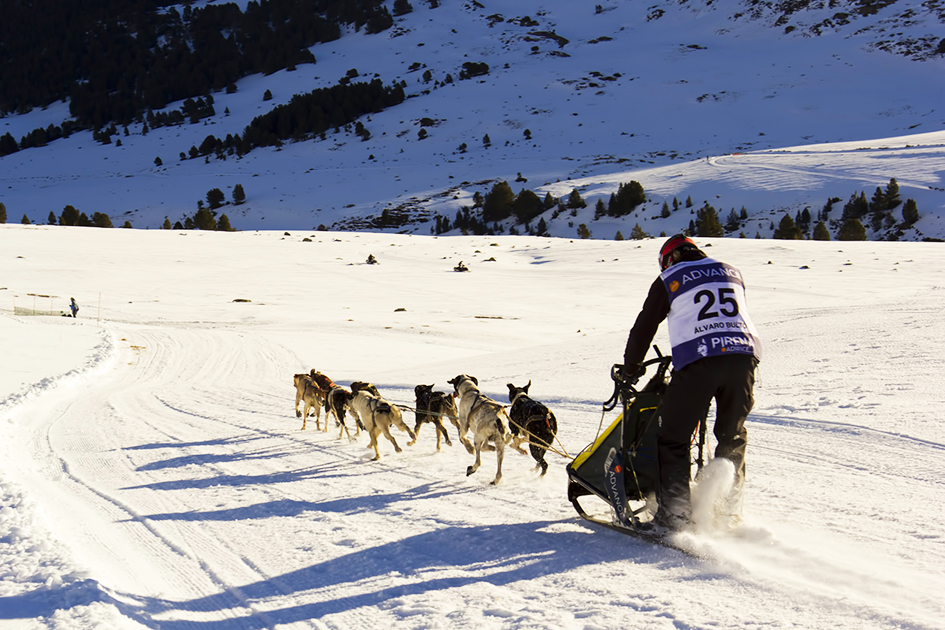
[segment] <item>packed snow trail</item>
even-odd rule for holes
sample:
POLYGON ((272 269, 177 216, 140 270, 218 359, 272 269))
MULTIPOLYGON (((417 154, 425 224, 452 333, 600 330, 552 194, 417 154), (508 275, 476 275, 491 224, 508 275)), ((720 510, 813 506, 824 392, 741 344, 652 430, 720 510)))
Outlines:
MULTIPOLYGON (((246 361, 246 342, 233 342, 223 332, 174 330, 161 332, 143 330, 128 334, 135 341, 121 350, 118 369, 90 377, 85 387, 50 396, 32 406, 28 449, 31 478, 47 497, 43 502, 63 539, 77 552, 78 559, 101 575, 100 581, 129 594, 157 593, 184 602, 225 590, 230 601, 223 616, 255 614, 232 585, 261 577, 222 532, 209 531, 196 521, 154 521, 148 515, 170 511, 185 513, 196 509, 185 493, 153 492, 147 488, 163 479, 167 465, 152 459, 172 448, 177 455, 172 466, 192 466, 207 474, 220 474, 219 466, 207 466, 206 449, 239 437, 216 438, 207 443, 202 436, 189 445, 188 438, 202 431, 187 411, 176 409, 165 393, 183 381, 196 385, 191 394, 197 401, 217 387, 221 398, 236 391, 225 383, 243 382, 239 371, 266 364, 258 360, 246 361)), ((184 612, 199 620, 202 611, 195 609, 184 612)))
MULTIPOLYGON (((579 628, 584 617, 617 624, 626 605, 650 620, 639 627, 660 627, 667 617, 692 623, 702 614, 720 619, 699 603, 691 585, 726 575, 741 596, 808 603, 807 623, 827 622, 837 614, 885 625, 897 617, 874 592, 885 589, 908 601, 914 584, 895 575, 877 581, 858 559, 828 559, 779 539, 764 527, 747 526, 739 536, 721 540, 699 537, 682 540, 707 559, 702 563, 600 530, 575 518, 563 497, 560 465, 544 481, 531 472, 531 458, 508 457, 512 474, 496 489, 484 485, 494 460, 485 459, 484 475, 463 478, 464 450, 434 454, 432 433, 399 455, 383 440, 381 462, 370 462, 366 441, 339 440, 333 424, 328 433, 298 431, 289 376, 273 368, 298 362, 293 353, 252 332, 199 326, 122 329, 114 368, 91 375, 83 387, 49 393, 30 404, 25 452, 16 458, 49 518, 55 535, 70 547, 112 603, 128 617, 164 629, 215 626, 231 628, 310 627, 376 626, 378 614, 393 627, 412 627, 417 615, 455 622, 457 627, 506 627, 509 618, 542 627, 579 628), (555 590, 554 604, 537 605, 543 589, 555 590), (587 603, 587 588, 597 591, 594 606, 587 603), (459 614, 457 601, 478 615, 459 614)), ((843 474, 851 465, 844 457, 829 456, 832 441, 849 433, 827 429, 818 441, 824 450, 785 458, 785 466, 817 456, 821 475, 843 474)), ((908 440, 877 435, 870 447, 870 460, 891 466, 908 440)), ((798 440, 792 424, 809 431, 812 424, 772 419, 787 443, 798 440)), ((388 387, 392 399, 405 403, 409 392, 388 387)), ((909 627, 932 628, 934 623, 916 618, 909 627)), ((916 595, 919 610, 935 605, 916 595)), ((763 437, 771 450, 778 436, 763 437)), ((737 625, 737 614, 719 622, 737 625)), ((933 457, 938 445, 926 445, 933 457)))

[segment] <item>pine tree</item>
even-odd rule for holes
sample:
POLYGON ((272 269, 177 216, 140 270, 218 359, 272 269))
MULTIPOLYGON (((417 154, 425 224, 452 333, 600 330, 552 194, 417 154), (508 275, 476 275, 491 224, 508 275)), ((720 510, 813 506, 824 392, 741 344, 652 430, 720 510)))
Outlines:
POLYGON ((852 218, 859 219, 865 216, 869 211, 869 203, 865 196, 865 192, 861 192, 858 196, 855 192, 844 206, 841 218, 844 221, 852 218))
POLYGON ((578 190, 575 187, 569 195, 566 207, 570 209, 577 209, 586 207, 586 203, 581 196, 578 190))
POLYGON ((800 240, 802 236, 801 230, 796 226, 795 222, 788 213, 785 213, 780 222, 778 228, 774 230, 773 238, 783 240, 800 240))
POLYGON ((668 202, 664 201, 661 212, 661 217, 663 218, 667 218, 669 217, 671 213, 670 208, 668 202))
POLYGON ((919 218, 919 215, 916 202, 910 198, 905 203, 902 210, 903 220, 906 225, 910 226, 917 222, 919 218))
POLYGON ((505 180, 495 183, 491 191, 484 197, 482 217, 485 222, 501 221, 509 217, 512 212, 512 207, 515 200, 515 195, 508 183, 505 180))
POLYGON ((638 181, 632 181, 627 184, 619 184, 617 192, 612 198, 609 208, 609 215, 616 217, 625 216, 629 214, 641 204, 645 202, 645 192, 643 187, 638 181))
POLYGON ((195 214, 193 220, 193 227, 200 230, 211 231, 216 230, 216 221, 209 209, 201 207, 195 214))
POLYGON ((24 214, 21 220, 21 224, 25 225, 29 225, 32 223, 31 222, 26 214, 24 214))
POLYGON ((113 225, 108 215, 104 213, 94 212, 91 222, 96 227, 109 228, 113 228, 113 225))
POLYGON ((739 229, 740 225, 740 220, 733 207, 727 218, 725 229, 730 232, 733 232, 739 229))
POLYGON ((799 219, 796 224, 803 234, 807 234, 812 218, 809 209, 805 207, 804 210, 799 213, 799 219))
POLYGON ((815 226, 813 233, 813 240, 822 241, 831 241, 830 233, 824 221, 819 221, 815 226))
POLYGON ((216 228, 219 231, 225 231, 229 232, 234 231, 226 214, 221 214, 221 215, 216 228))
POLYGON ((7 212, 6 207, 1 201, 0 204, 0 224, 5 224, 7 220, 7 212))
POLYGON ((162 225, 161 229, 170 230, 172 229, 172 225, 167 217, 165 217, 165 221, 162 225))
POLYGON ((591 239, 591 232, 589 228, 584 223, 580 223, 577 229, 577 235, 582 239, 591 239))
POLYGON ((533 191, 523 188, 516 197, 513 203, 513 212, 516 216, 519 222, 524 224, 529 222, 543 212, 543 205, 541 199, 533 191))
POLYGON ((615 241, 621 241, 625 240, 620 230, 618 230, 615 236, 615 241))
POLYGON ((238 183, 233 188, 232 194, 234 205, 240 205, 245 202, 246 196, 242 185, 238 183))
POLYGON ((863 241, 867 240, 867 236, 865 228, 859 220, 855 218, 852 218, 845 220, 836 238, 841 241, 863 241))
POLYGON ((11 154, 19 150, 18 144, 11 134, 9 132, 0 137, 0 156, 11 154))
POLYGON ((901 201, 899 187, 897 180, 895 178, 891 178, 886 190, 885 195, 887 203, 886 210, 891 210, 897 207, 902 203, 901 201))
POLYGON ((126 220, 122 226, 123 229, 132 229, 133 227, 130 221, 131 220, 126 220))
POLYGON ((63 210, 59 218, 59 225, 64 226, 75 226, 79 224, 79 212, 72 205, 66 205, 63 210))
POLYGON ((219 208, 225 200, 225 194, 218 188, 213 188, 207 192, 206 199, 211 209, 219 208))
POLYGON ((650 237, 640 226, 637 222, 631 232, 630 240, 641 240, 650 237))
POLYGON ((595 205, 595 211, 594 216, 595 220, 598 220, 607 214, 607 208, 604 203, 603 198, 598 198, 598 199, 595 205))
POLYGON ((881 187, 877 187, 869 204, 869 208, 870 212, 882 211, 886 209, 886 199, 885 194, 881 187))
POLYGON ((53 226, 57 225, 58 220, 53 211, 50 211, 50 212, 47 219, 47 224, 51 226, 53 226))
POLYGON ((393 16, 399 16, 404 15, 413 11, 413 7, 408 0, 394 0, 393 7, 393 16))
POLYGON ((707 203, 698 213, 696 227, 698 236, 703 237, 720 237, 724 236, 724 230, 719 221, 717 211, 707 203))

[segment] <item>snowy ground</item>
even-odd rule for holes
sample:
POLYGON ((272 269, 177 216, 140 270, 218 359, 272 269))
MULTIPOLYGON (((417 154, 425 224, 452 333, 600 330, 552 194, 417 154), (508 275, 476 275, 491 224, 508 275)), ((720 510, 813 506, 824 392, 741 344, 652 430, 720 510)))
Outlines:
POLYGON ((702 557, 652 546, 583 522, 566 501, 565 458, 554 456, 546 478, 537 477, 530 458, 508 452, 501 485, 492 488, 493 455, 473 477, 463 474, 472 459, 458 444, 438 452, 429 426, 400 454, 382 441, 380 462, 371 462, 364 435, 354 442, 302 426, 293 411, 292 374, 316 367, 344 386, 355 380, 372 380, 392 402, 413 406, 413 385, 445 382, 461 372, 477 375, 485 392, 507 403, 506 383, 533 382, 531 394, 555 409, 563 447, 573 456, 595 437, 610 390, 609 365, 620 360, 626 333, 656 272, 657 240, 627 242, 501 237, 449 237, 293 232, 191 233, 0 225, 0 543, 0 628, 488 628, 589 630, 607 628, 945 628, 945 524, 943 520, 945 428, 940 419, 945 253, 940 244, 793 242, 748 239, 700 241, 707 251, 742 268, 765 351, 751 419, 745 523, 735 536, 690 535, 680 541, 702 557), (12 316, 13 306, 63 310, 71 296, 83 307, 78 318, 12 316), (472 272, 451 271, 461 259, 472 272))

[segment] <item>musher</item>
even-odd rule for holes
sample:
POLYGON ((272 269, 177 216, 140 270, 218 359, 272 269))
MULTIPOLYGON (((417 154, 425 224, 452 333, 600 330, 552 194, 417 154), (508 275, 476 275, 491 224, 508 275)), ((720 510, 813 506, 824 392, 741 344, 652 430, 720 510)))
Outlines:
POLYGON ((717 442, 715 457, 727 458, 734 464, 735 478, 732 492, 727 500, 726 517, 732 527, 740 523, 747 440, 745 422, 754 402, 753 393, 755 370, 761 357, 761 349, 756 330, 748 314, 742 275, 735 267, 709 258, 687 235, 678 234, 666 240, 659 253, 660 274, 650 287, 648 295, 629 335, 624 355, 624 376, 631 380, 643 374, 642 364, 660 323, 667 317, 674 370, 662 403, 658 442, 659 489, 657 495, 658 509, 650 527, 676 530, 686 527, 691 521, 690 486, 691 469, 690 446, 695 429, 706 418, 712 398, 717 402, 714 432, 717 442))

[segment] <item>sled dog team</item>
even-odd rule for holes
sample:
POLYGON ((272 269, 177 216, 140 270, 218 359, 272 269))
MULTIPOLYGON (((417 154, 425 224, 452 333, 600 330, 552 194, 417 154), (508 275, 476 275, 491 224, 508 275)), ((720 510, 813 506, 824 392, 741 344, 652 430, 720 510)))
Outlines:
POLYGON ((295 408, 296 416, 303 419, 302 430, 306 429, 309 413, 314 413, 316 429, 328 432, 328 416, 333 415, 340 430, 339 439, 345 434, 352 438, 345 421, 346 410, 355 419, 355 437, 363 430, 371 437, 368 447, 375 451, 375 461, 380 459, 378 440, 382 434, 392 443, 396 452, 402 451, 391 431, 392 426, 408 434, 410 439, 408 446, 415 444, 422 424, 431 423, 435 428, 438 452, 441 447, 441 439, 450 447, 452 443, 442 421, 446 417, 457 430, 459 439, 469 454, 475 454, 475 462, 467 468, 467 476, 473 474, 481 466, 481 451, 496 451, 497 471, 492 484, 498 484, 501 478, 504 449, 507 444, 522 454, 527 454, 521 445, 526 442, 543 476, 549 467, 544 458, 546 449, 551 446, 557 432, 556 417, 546 406, 530 398, 528 392, 531 382, 521 388, 508 383, 510 408, 506 413, 505 406, 481 393, 477 377, 461 374, 447 382, 455 388, 453 393, 433 391, 433 385, 416 385, 415 427, 411 429, 405 422, 400 407, 385 400, 373 384, 361 381, 352 382, 349 390, 337 385, 326 375, 313 369, 307 374, 295 374, 296 399, 295 408), (325 426, 321 428, 320 415, 325 407, 325 426), (299 410, 300 403, 304 403, 303 410, 299 410), (465 436, 472 433, 472 441, 465 436))

